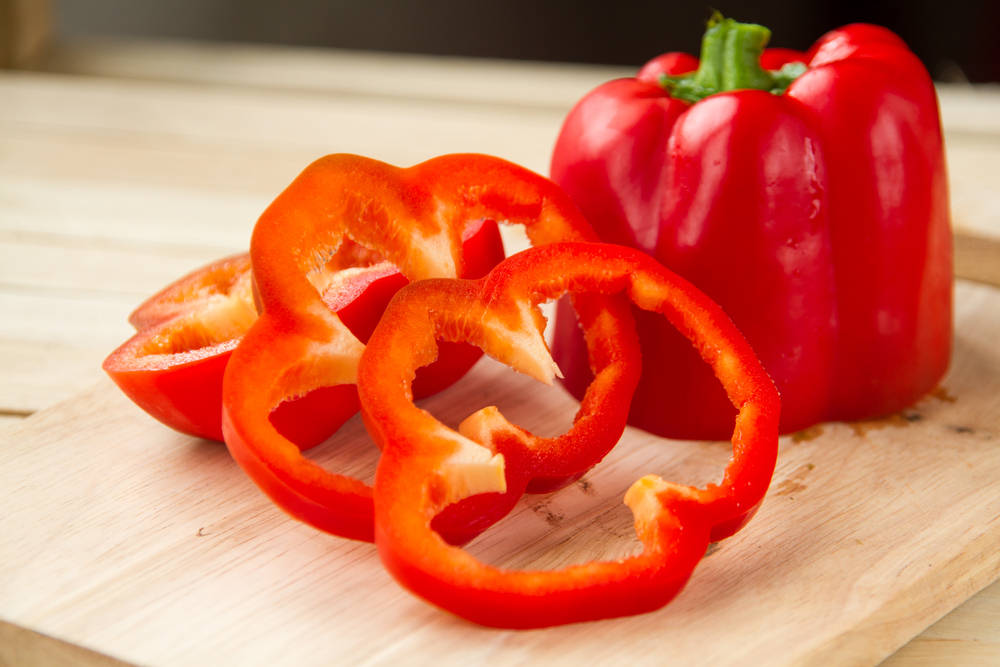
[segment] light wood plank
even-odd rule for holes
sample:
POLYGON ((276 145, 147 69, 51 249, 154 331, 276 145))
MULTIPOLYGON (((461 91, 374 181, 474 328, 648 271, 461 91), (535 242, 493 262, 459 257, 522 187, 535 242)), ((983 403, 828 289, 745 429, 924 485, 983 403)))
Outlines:
POLYGON ((514 61, 352 51, 332 49, 160 40, 130 40, 118 38, 76 38, 55 42, 45 67, 50 71, 77 75, 196 83, 232 87, 304 91, 330 94, 402 99, 408 104, 415 100, 441 100, 461 104, 514 105, 520 107, 564 107, 604 81, 634 74, 634 68, 609 66, 514 61))
MULTIPOLYGON (((57 163, 66 149, 58 143, 41 140, 36 144, 38 152, 32 163, 40 172, 34 178, 12 173, 0 180, 0 243, 74 247, 82 251, 147 253, 154 252, 191 259, 207 252, 225 253, 247 246, 253 225, 258 215, 296 173, 289 163, 287 171, 273 170, 274 189, 262 185, 249 192, 229 191, 225 188, 186 187, 153 178, 151 183, 122 183, 116 179, 96 180, 92 174, 75 177, 44 169, 42 162, 57 163)), ((123 175, 130 167, 140 171, 140 161, 119 153, 109 160, 108 168, 117 170, 116 177, 123 175)), ((100 139, 95 138, 84 150, 93 157, 100 139)), ((205 164, 200 172, 203 178, 214 169, 205 164)), ((0 165, 14 166, 0 158, 0 165)), ((240 182, 233 178, 235 190, 240 182)), ((225 165, 214 166, 221 171, 225 165)))
MULTIPOLYGON (((957 134, 946 135, 947 161, 949 176, 951 210, 956 228, 970 231, 978 235, 1000 238, 1000 200, 998 196, 996 174, 1000 173, 1000 138, 986 137, 973 137, 957 134)), ((1000 111, 1000 95, 993 104, 1000 111)))
POLYGON ((995 650, 1000 650, 1000 580, 989 586, 958 608, 940 620, 923 634, 926 639, 945 641, 965 640, 980 641, 987 645, 992 644, 995 650))
POLYGON ((1000 582, 996 582, 973 597, 936 623, 885 661, 884 667, 924 666, 928 667, 945 664, 955 667, 978 667, 982 665, 1000 664, 1000 582))
MULTIPOLYGON (((126 317, 141 301, 148 290, 133 293, 101 285, 80 289, 70 284, 48 289, 31 285, 18 286, 8 283, 0 286, 0 311, 5 314, 0 320, 0 365, 3 369, 3 381, 0 385, 0 410, 27 414, 74 395, 91 384, 104 358, 118 345, 133 334, 126 317)), ((10 251, 13 260, 24 254, 25 248, 0 244, 0 252, 10 251)), ((88 260, 92 253, 70 253, 76 259, 88 260)), ((157 283, 178 266, 153 276, 157 283)), ((52 275, 69 278, 72 274, 56 272, 52 275)), ((5 271, 0 273, 6 280, 11 275, 5 271)), ((130 277, 122 276, 122 283, 126 285, 130 277)), ((137 277, 134 281, 142 285, 142 279, 137 277)), ((39 253, 32 258, 39 261, 39 253)))
POLYGON ((90 345, 31 339, 0 339, 0 363, 3 369, 3 381, 0 385, 0 406, 4 412, 21 415, 28 415, 74 396, 92 385, 96 376, 101 374, 101 364, 106 356, 131 334, 123 320, 117 320, 121 328, 121 334, 107 334, 108 341, 90 345))
POLYGON ((105 345, 109 339, 117 339, 130 334, 131 327, 126 323, 126 317, 136 303, 134 297, 126 296, 111 299, 104 295, 89 299, 78 299, 73 294, 45 293, 30 293, 3 291, 0 295, 0 307, 6 316, 0 321, 0 341, 19 344, 34 341, 41 345, 56 344, 72 345, 81 349, 105 345))
MULTIPOLYGON (((401 165, 414 164, 435 155, 456 152, 482 152, 504 157, 539 171, 547 170, 549 154, 564 113, 560 110, 470 105, 418 100, 346 99, 299 93, 203 87, 189 84, 93 79, 5 73, 0 78, 0 92, 6 102, 0 113, 0 124, 15 147, 27 144, 16 156, 30 161, 30 150, 44 131, 67 143, 65 155, 82 159, 85 155, 73 150, 73 140, 82 135, 99 135, 110 150, 127 151, 136 156, 146 153, 127 182, 133 182, 149 170, 185 184, 190 174, 157 163, 198 150, 225 160, 227 152, 245 155, 242 163, 233 160, 234 175, 250 176, 257 166, 245 161, 245 156, 296 151, 296 174, 309 160, 331 152, 359 153, 401 165), (67 115, 58 107, 72 103, 75 113, 67 115), (34 129, 36 136, 24 136, 34 129)), ((68 164, 66 173, 86 173, 68 164)))
POLYGON ((1000 663, 1000 643, 987 641, 959 641, 943 639, 932 639, 921 636, 915 639, 882 664, 888 667, 939 667, 944 664, 953 667, 983 667, 1000 663))
POLYGON ((0 285, 5 292, 16 294, 63 295, 105 297, 126 297, 137 304, 170 282, 193 269, 221 256, 237 252, 236 246, 224 249, 208 246, 197 248, 185 248, 186 252, 171 252, 172 248, 159 245, 137 246, 92 239, 71 239, 55 236, 6 241, 0 231, 0 252, 9 252, 10 259, 0 266, 0 285))
POLYGON ((8 412, 0 413, 0 430, 13 427, 14 424, 18 424, 28 415, 24 414, 16 414, 8 412))

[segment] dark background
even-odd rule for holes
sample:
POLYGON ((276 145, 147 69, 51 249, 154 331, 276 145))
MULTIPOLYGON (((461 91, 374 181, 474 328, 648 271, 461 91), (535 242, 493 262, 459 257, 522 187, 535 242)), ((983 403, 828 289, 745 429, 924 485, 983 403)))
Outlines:
POLYGON ((404 0, 298 0, 282 3, 265 0, 55 0, 57 33, 69 36, 107 35, 217 40, 433 54, 630 65, 637 66, 667 49, 697 52, 701 33, 712 8, 738 20, 762 23, 773 30, 772 45, 804 49, 825 31, 857 20, 885 25, 903 37, 938 81, 1000 81, 1000 0, 971 0, 896 2, 861 2, 842 0, 806 3, 770 2, 616 2, 526 1, 429 0, 408 2, 404 0))

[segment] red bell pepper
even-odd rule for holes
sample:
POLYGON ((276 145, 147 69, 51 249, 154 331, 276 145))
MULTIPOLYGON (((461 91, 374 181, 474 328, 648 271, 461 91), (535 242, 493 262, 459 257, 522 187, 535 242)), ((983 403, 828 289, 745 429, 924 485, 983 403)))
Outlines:
POLYGON ((376 544, 386 566, 405 587, 441 607, 477 623, 500 627, 531 628, 638 613, 660 608, 680 591, 710 542, 731 535, 749 519, 764 497, 776 463, 779 399, 772 382, 733 323, 707 297, 639 251, 601 244, 560 243, 528 250, 505 260, 481 281, 430 280, 412 284, 397 294, 364 350, 358 374, 362 414, 371 435, 383 450, 375 481, 376 544), (554 571, 509 571, 485 565, 435 533, 437 516, 474 499, 524 491, 528 477, 577 475, 601 459, 622 430, 628 396, 605 373, 621 366, 606 355, 634 355, 636 341, 583 312, 581 322, 593 359, 613 362, 595 364, 595 382, 589 386, 574 425, 566 435, 551 440, 534 437, 507 423, 493 407, 474 414, 454 432, 414 405, 409 387, 416 369, 435 357, 438 341, 472 341, 493 357, 544 382, 552 383, 555 368, 542 337, 544 326, 536 304, 567 292, 626 293, 639 308, 665 316, 711 367, 738 413, 733 440, 733 456, 720 483, 700 489, 667 482, 652 474, 637 481, 624 497, 635 517, 636 532, 646 549, 639 555, 615 562, 593 562, 554 571))
MULTIPOLYGON (((223 438, 221 423, 223 374, 233 350, 257 317, 252 290, 250 257, 246 253, 217 261, 179 279, 140 305, 128 318, 138 332, 108 356, 102 366, 119 388, 136 404, 162 423, 184 433, 221 442, 223 438)), ((347 243, 335 262, 325 268, 331 277, 323 301, 361 341, 367 340, 392 295, 408 282, 392 265, 371 263, 374 258, 347 243)), ((283 436, 304 449, 323 441, 358 410, 356 391, 350 386, 323 387, 275 407, 268 418, 283 436)), ((502 243, 495 222, 482 221, 467 227, 461 246, 469 264, 465 276, 482 276, 503 257, 502 243)), ((456 381, 480 356, 472 346, 451 346, 436 366, 421 370, 418 395, 428 395, 456 381)))
MULTIPOLYGON (((404 169, 357 156, 333 155, 314 162, 267 208, 254 229, 250 251, 262 312, 232 356, 225 375, 223 391, 223 430, 229 451, 256 483, 287 513, 325 531, 357 539, 373 539, 372 489, 358 479, 328 470, 303 456, 294 442, 283 436, 266 417, 282 402, 325 386, 354 385, 363 344, 320 298, 330 280, 323 270, 347 240, 394 266, 410 280, 473 275, 459 243, 464 229, 485 219, 525 225, 530 241, 594 240, 594 233, 563 192, 546 179, 501 159, 474 155, 444 156, 404 169)), ((490 507, 466 508, 444 523, 442 530, 454 541, 466 540, 507 510, 490 507)), ((542 485, 565 480, 540 479, 542 485)))
MULTIPOLYGON (((700 61, 676 52, 652 60, 635 78, 607 82, 583 98, 567 117, 554 151, 550 173, 582 209, 603 240, 638 247, 696 284, 725 309, 756 350, 783 395, 782 432, 791 432, 823 420, 853 420, 885 415, 907 406, 934 387, 947 369, 951 346, 952 290, 951 237, 943 146, 934 86, 920 62, 888 29, 856 24, 828 33, 806 53, 764 49, 770 33, 763 27, 716 19, 705 34, 700 61)), ((651 315, 636 313, 645 364, 629 422, 661 435, 689 438, 723 438, 735 413, 688 343, 651 315)), ((559 313, 553 351, 571 391, 579 396, 589 380, 583 344, 565 307, 559 313)))

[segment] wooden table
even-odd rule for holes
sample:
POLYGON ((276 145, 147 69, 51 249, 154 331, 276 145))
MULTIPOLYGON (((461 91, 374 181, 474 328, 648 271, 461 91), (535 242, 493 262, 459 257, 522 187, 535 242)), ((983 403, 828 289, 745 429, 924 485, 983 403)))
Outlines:
MULTIPOLYGON (((104 356, 131 333, 125 316, 142 299, 177 276, 216 257, 246 248, 254 218, 311 159, 329 152, 356 152, 399 164, 412 164, 437 154, 469 151, 497 154, 544 173, 559 124, 572 103, 599 82, 630 72, 612 68, 438 59, 357 53, 164 43, 82 42, 57 44, 47 72, 0 72, 0 357, 0 432, 12 440, 24 432, 45 433, 46 408, 84 393, 106 391, 99 367, 104 356)), ((960 277, 1000 286, 1000 90, 946 85, 940 89, 950 171, 960 277)), ((897 651, 885 664, 977 664, 1000 661, 1000 582, 987 587, 897 651)), ((6 570, 0 577, 0 662, 108 661, 101 656, 36 633, 37 627, 8 618, 2 591, 19 573, 6 570)), ((115 656, 114 645, 97 648, 115 656)))

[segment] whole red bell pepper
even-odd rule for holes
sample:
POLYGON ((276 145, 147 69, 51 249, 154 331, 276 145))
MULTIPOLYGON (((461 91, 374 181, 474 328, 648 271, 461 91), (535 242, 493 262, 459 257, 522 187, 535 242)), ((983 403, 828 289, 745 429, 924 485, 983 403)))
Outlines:
POLYGON ((774 385, 739 332, 719 308, 695 288, 635 249, 592 243, 554 243, 511 256, 481 280, 425 280, 401 290, 386 311, 363 354, 358 372, 362 414, 370 434, 383 449, 376 475, 374 500, 376 543, 386 568, 405 586, 431 602, 472 621, 498 627, 532 628, 646 612, 663 606, 681 590, 710 543, 735 533, 753 515, 767 491, 776 461, 780 404, 774 385), (537 438, 506 422, 494 407, 476 413, 453 431, 413 404, 410 386, 415 370, 435 356, 438 340, 475 342, 491 356, 544 382, 552 383, 554 366, 542 338, 544 327, 536 306, 567 291, 610 295, 624 292, 638 308, 663 318, 694 346, 738 414, 732 434, 733 456, 719 483, 697 488, 668 482, 653 474, 640 479, 625 493, 644 552, 619 561, 585 563, 554 571, 512 571, 489 566, 442 539, 437 519, 466 502, 522 494, 529 478, 573 476, 595 464, 613 446, 622 430, 634 376, 637 341, 611 319, 581 308, 581 323, 595 367, 595 381, 589 386, 571 430, 557 438, 537 438))
MULTIPOLYGON (((550 174, 575 200, 604 240, 640 248, 697 285, 724 308, 752 344, 783 395, 782 432, 792 432, 824 419, 854 420, 888 414, 910 404, 937 385, 950 359, 952 308, 951 240, 945 164, 935 89, 922 64, 897 36, 875 25, 853 25, 828 33, 806 53, 763 49, 770 35, 766 28, 715 17, 704 37, 700 62, 685 54, 669 53, 650 61, 635 78, 607 82, 583 98, 568 115, 554 150, 550 174)), ((664 436, 721 439, 730 429, 735 412, 687 342, 654 317, 636 313, 645 365, 630 417, 631 423, 664 436)), ((570 390, 579 396, 589 379, 583 346, 567 308, 561 308, 553 348, 570 390)))

